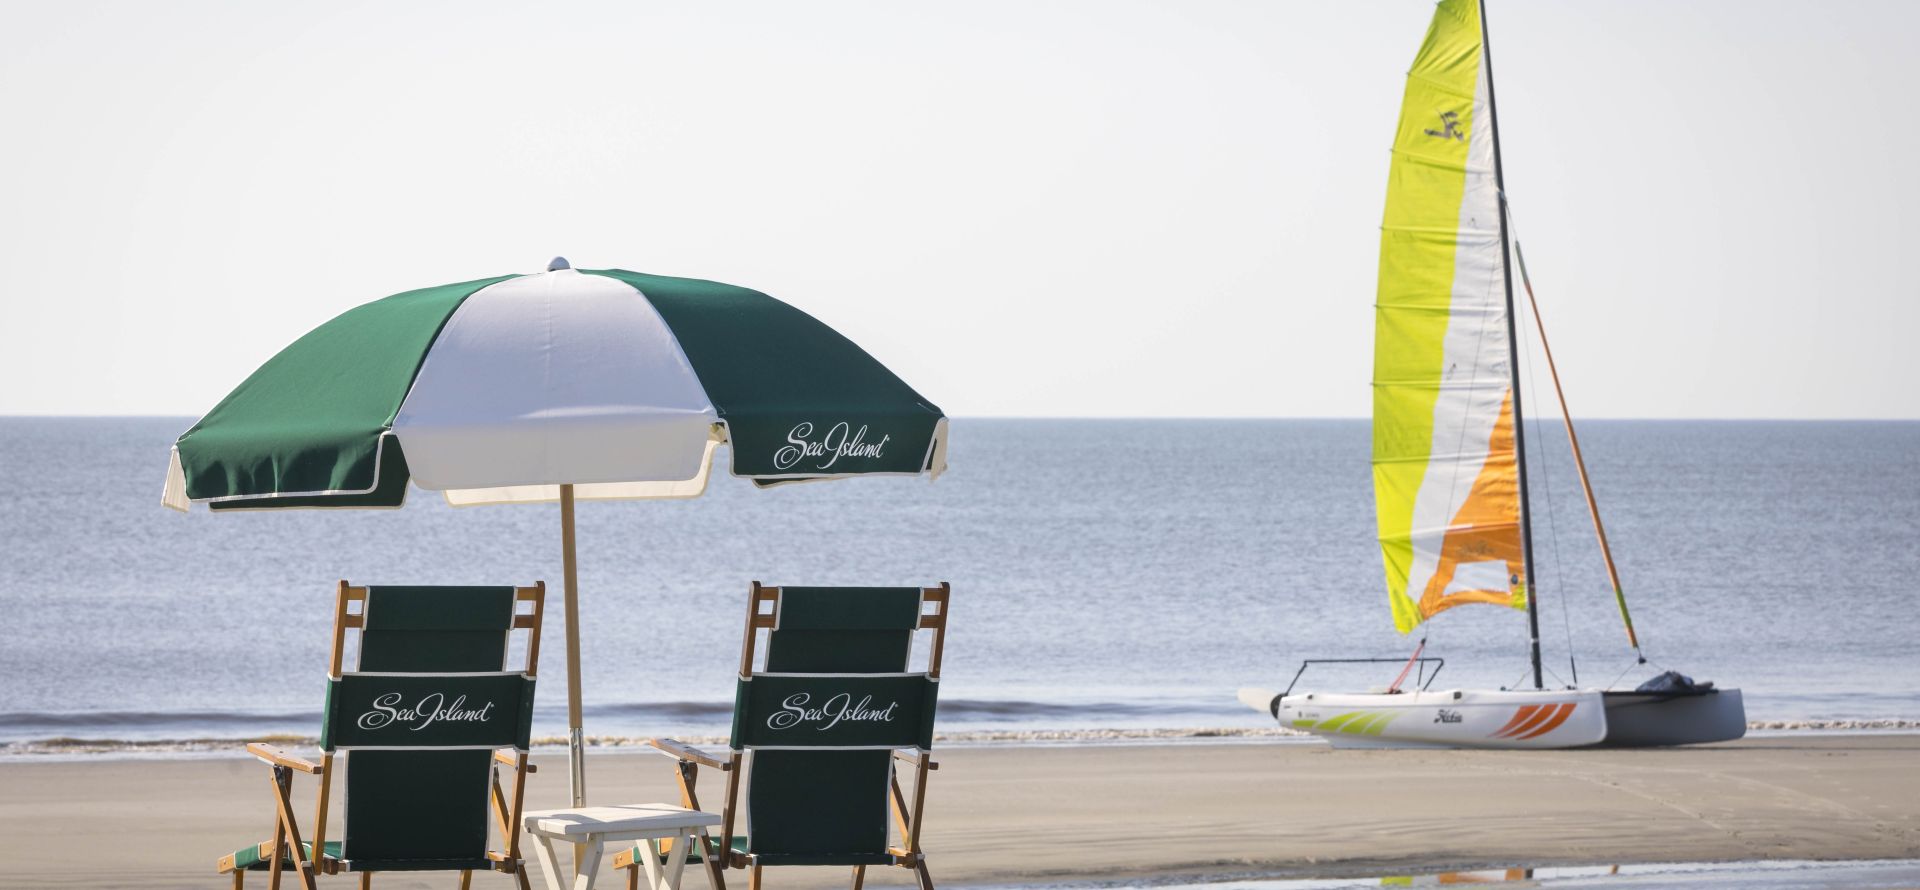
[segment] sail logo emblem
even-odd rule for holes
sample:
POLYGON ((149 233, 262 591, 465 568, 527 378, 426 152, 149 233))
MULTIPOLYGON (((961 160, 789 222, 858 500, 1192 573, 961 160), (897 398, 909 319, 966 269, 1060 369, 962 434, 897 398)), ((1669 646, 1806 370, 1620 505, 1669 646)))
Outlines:
POLYGON ((1460 141, 1464 141, 1465 133, 1460 129, 1458 112, 1452 111, 1447 111, 1440 114, 1440 118, 1443 125, 1442 130, 1427 129, 1423 131, 1427 136, 1445 139, 1449 138, 1460 141))

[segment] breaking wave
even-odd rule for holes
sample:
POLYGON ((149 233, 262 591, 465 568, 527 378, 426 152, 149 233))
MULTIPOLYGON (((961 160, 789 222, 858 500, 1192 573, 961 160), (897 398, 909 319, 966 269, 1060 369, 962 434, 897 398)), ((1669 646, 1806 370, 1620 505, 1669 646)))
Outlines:
MULTIPOLYGON (((1258 741, 1310 741, 1313 737, 1306 733, 1276 726, 1260 727, 989 729, 937 733, 936 742, 942 745, 1062 745, 1258 741)), ((245 741, 263 741, 294 747, 317 747, 318 737, 298 734, 262 734, 245 736, 124 739, 65 736, 0 743, 0 760, 18 757, 137 756, 243 756, 245 741)), ((1770 720, 1749 722, 1750 732, 1920 732, 1920 719, 1857 719, 1853 720, 1770 720)), ((604 751, 645 748, 648 735, 588 735, 584 740, 589 748, 604 751)), ((724 746, 726 735, 676 734, 680 740, 700 746, 724 746)), ((563 736, 547 735, 532 739, 535 750, 562 750, 567 742, 563 736)))

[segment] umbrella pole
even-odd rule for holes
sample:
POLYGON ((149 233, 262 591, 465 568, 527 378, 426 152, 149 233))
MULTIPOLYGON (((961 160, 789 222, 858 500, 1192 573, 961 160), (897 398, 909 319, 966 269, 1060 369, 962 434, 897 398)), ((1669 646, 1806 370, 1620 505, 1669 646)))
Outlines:
POLYGON ((573 806, 585 806, 580 655, 579 644, 578 590, 574 514, 574 485, 563 483, 560 487, 561 523, 563 551, 563 583, 566 619, 569 732, 569 761, 573 806))

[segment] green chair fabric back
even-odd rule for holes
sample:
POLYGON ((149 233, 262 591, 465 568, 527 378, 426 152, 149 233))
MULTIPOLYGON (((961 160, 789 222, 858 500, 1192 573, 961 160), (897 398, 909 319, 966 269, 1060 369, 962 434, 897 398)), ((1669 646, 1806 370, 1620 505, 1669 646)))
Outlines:
POLYGON ((892 749, 931 748, 937 681, 923 673, 907 674, 912 640, 922 610, 920 588, 783 588, 767 645, 765 670, 740 679, 731 748, 752 751, 746 790, 749 854, 765 865, 852 865, 889 863, 888 842, 892 749))
POLYGON ((356 669, 330 679, 321 748, 346 752, 344 858, 355 871, 487 868, 492 751, 505 746, 524 750, 529 742, 534 680, 521 672, 504 670, 516 606, 513 587, 368 587, 356 669))

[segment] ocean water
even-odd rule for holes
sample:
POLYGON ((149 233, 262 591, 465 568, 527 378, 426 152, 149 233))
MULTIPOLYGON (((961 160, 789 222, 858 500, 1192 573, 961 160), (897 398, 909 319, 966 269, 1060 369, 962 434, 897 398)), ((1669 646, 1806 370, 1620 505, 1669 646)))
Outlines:
MULTIPOLYGON (((955 420, 950 473, 936 482, 886 477, 761 490, 721 475, 703 499, 579 506, 586 731, 595 735, 724 734, 748 584, 952 584, 955 592, 940 718, 945 731, 1255 729, 1272 723, 1234 700, 1239 685, 1285 686, 1302 657, 1407 655, 1414 642, 1391 629, 1373 537, 1367 422, 1350 420, 955 420)), ((180 515, 158 504, 169 444, 189 419, 0 418, 0 567, 0 744, 55 738, 150 740, 316 734, 335 583, 549 583, 551 601, 536 735, 563 732, 565 698, 557 506, 452 507, 417 489, 403 510, 180 515)), ((1764 722, 1915 720, 1920 704, 1920 422, 1586 422, 1581 433, 1645 650, 1655 664, 1744 689, 1751 719, 1764 722)), ((1542 624, 1552 681, 1631 686, 1652 673, 1631 660, 1559 431, 1543 425, 1534 438, 1542 624)), ((1439 685, 1514 685, 1527 678, 1524 615, 1476 606, 1431 621, 1428 652, 1448 659, 1439 685)), ((1310 673, 1305 685, 1349 688, 1389 681, 1396 666, 1310 673)))

